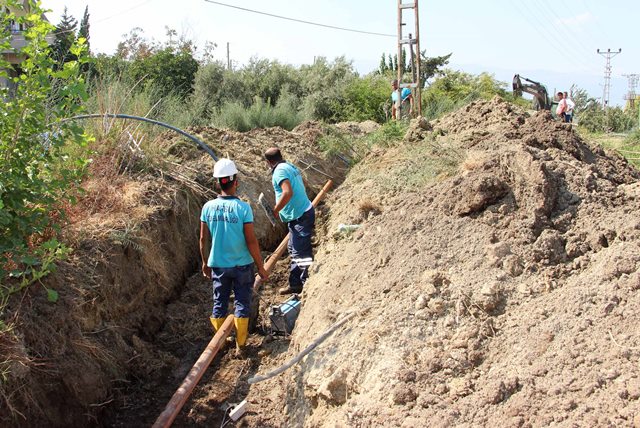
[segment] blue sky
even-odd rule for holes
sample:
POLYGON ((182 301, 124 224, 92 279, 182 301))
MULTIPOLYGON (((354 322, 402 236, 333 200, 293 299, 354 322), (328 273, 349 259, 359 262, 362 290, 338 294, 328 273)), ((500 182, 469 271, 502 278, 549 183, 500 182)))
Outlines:
MULTIPOLYGON (((640 14, 640 1, 634 0, 525 0, 447 1, 421 0, 420 5, 420 24, 421 46, 430 55, 453 53, 451 67, 474 73, 486 71, 507 82, 516 73, 544 82, 550 89, 568 89, 572 83, 585 88, 594 96, 601 97, 605 60, 595 49, 622 49, 622 53, 612 60, 611 104, 622 105, 628 82, 623 74, 640 73, 640 45, 637 41, 637 21, 640 14)), ((352 60, 358 72, 366 73, 376 68, 382 52, 396 52, 396 38, 364 35, 321 28, 253 14, 208 3, 203 0, 65 0, 44 0, 43 6, 53 11, 47 16, 56 24, 66 4, 71 14, 80 18, 87 4, 91 15, 91 42, 93 51, 112 53, 123 35, 134 27, 141 27, 150 38, 163 39, 166 25, 195 40, 202 46, 206 40, 217 43, 216 58, 226 58, 226 43, 230 42, 232 59, 238 64, 243 64, 253 55, 270 58, 297 65, 312 62, 314 56, 334 57, 343 55, 352 60)), ((390 34, 396 34, 396 0, 221 0, 238 6, 321 23, 390 34)), ((408 18, 408 27, 414 24, 408 18)))

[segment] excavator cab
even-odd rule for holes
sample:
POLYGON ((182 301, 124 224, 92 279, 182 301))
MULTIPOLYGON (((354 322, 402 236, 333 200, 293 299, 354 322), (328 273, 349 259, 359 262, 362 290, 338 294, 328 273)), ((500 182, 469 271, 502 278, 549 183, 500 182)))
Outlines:
POLYGON ((533 95, 533 109, 538 110, 552 110, 553 100, 549 96, 547 89, 543 84, 534 81, 520 75, 516 74, 513 79, 513 93, 515 97, 521 97, 523 93, 527 93, 533 95))

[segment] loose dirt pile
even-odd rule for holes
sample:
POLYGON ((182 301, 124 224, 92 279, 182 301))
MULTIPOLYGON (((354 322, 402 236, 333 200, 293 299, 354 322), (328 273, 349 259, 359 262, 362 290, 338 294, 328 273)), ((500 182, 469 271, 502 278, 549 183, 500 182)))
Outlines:
POLYGON ((530 116, 517 107, 497 100, 476 102, 429 126, 415 123, 404 146, 372 154, 354 169, 343 185, 332 195, 326 234, 304 293, 304 303, 289 352, 272 358, 271 367, 284 362, 344 315, 357 310, 358 316, 287 374, 250 388, 252 411, 247 420, 250 425, 327 426, 640 426, 640 272, 639 174, 622 157, 588 145, 568 125, 556 122, 545 112, 530 116), (339 224, 362 224, 351 234, 334 232, 339 224))
MULTIPOLYGON (((8 377, 0 389, 0 422, 20 426, 76 426, 108 424, 138 425, 155 419, 212 335, 209 317, 211 306, 211 286, 199 273, 198 233, 200 209, 205 200, 215 197, 211 175, 214 161, 191 143, 168 133, 159 142, 155 162, 162 165, 162 169, 148 168, 152 154, 124 152, 102 157, 94 163, 92 175, 84 185, 87 192, 70 212, 72 221, 65 231, 69 244, 75 249, 70 259, 60 264, 58 272, 43 280, 43 285, 60 293, 57 303, 48 302, 44 288, 33 285, 24 296, 17 296, 9 303, 8 314, 14 314, 14 336, 9 344, 0 339, 0 354, 7 352, 13 360, 8 377), (139 173, 116 174, 115 168, 139 173), (105 409, 113 409, 105 419, 105 409)), ((251 203, 255 217, 255 230, 263 250, 269 251, 284 238, 285 227, 272 227, 257 203, 259 192, 273 200, 270 172, 261 154, 269 147, 278 145, 288 159, 300 166, 310 195, 317 193, 330 176, 338 183, 344 178, 346 167, 342 161, 329 159, 302 134, 288 132, 278 128, 243 133, 207 128, 191 129, 220 156, 230 156, 240 168, 240 197, 251 203)), ((202 419, 202 413, 194 419, 187 419, 187 423, 202 419)))

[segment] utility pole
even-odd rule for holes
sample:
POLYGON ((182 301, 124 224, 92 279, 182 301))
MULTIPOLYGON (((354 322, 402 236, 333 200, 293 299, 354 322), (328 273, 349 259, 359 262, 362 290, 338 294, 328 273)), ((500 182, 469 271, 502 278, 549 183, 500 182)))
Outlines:
POLYGON ((635 89, 637 87, 640 76, 639 74, 624 74, 622 75, 628 79, 629 90, 627 94, 626 94, 624 98, 628 102, 628 106, 632 111, 635 107, 635 101, 637 97, 635 89))
POLYGON ((231 43, 227 42, 227 66, 228 70, 231 70, 230 51, 230 44, 231 43))
POLYGON ((596 52, 606 58, 606 63, 605 67, 604 80, 603 94, 602 101, 602 108, 604 109, 608 108, 609 102, 610 90, 611 68, 611 58, 612 58, 621 53, 621 48, 617 51, 611 51, 611 49, 607 49, 607 51, 601 51, 598 48, 596 52))
POLYGON ((412 89, 412 95, 414 99, 414 104, 417 109, 417 114, 421 116, 421 92, 420 71, 420 60, 421 56, 419 40, 419 17, 418 0, 413 0, 412 2, 404 3, 400 0, 398 0, 398 20, 397 24, 398 34, 398 68, 397 72, 398 86, 398 95, 396 103, 396 108, 397 116, 400 110, 402 100, 401 95, 403 87, 412 89), (415 26, 413 33, 409 33, 409 38, 403 38, 403 11, 407 9, 413 9, 415 26), (409 45, 412 75, 410 83, 402 83, 404 63, 403 60, 403 45, 409 45), (412 35, 415 34, 415 39, 412 35))

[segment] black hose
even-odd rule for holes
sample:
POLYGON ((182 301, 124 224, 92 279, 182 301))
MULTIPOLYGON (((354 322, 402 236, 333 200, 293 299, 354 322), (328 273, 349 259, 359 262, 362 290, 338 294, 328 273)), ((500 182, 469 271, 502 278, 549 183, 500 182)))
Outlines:
POLYGON ((107 117, 121 119, 137 120, 165 127, 178 133, 188 138, 194 142, 217 162, 218 158, 210 147, 194 136, 174 126, 148 118, 122 114, 116 114, 106 113, 104 114, 88 114, 75 116, 71 118, 63 119, 62 122, 94 118, 100 118, 107 117))

